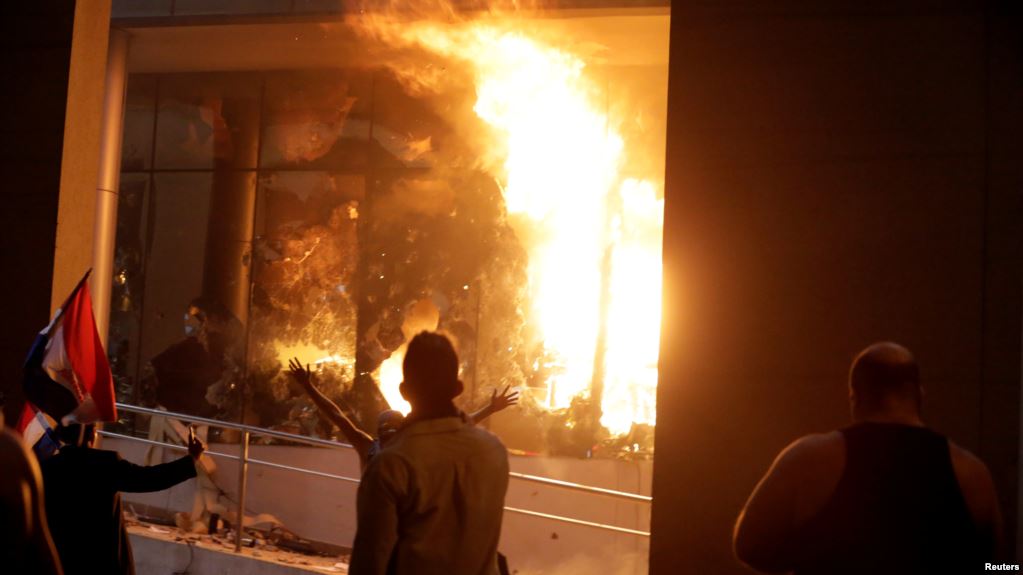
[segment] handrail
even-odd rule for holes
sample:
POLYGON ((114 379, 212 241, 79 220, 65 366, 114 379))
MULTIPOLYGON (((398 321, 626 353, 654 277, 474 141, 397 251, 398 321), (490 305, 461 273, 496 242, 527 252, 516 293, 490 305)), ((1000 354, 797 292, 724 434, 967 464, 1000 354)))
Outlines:
MULTIPOLYGON (((246 462, 253 464, 301 473, 358 484, 360 479, 339 475, 262 460, 249 457, 246 462)), ((102 436, 123 440, 136 441, 144 444, 167 448, 179 451, 188 451, 185 446, 152 440, 101 430, 97 432, 102 436)), ((205 454, 237 461, 241 458, 236 455, 206 450, 205 454)))
MULTIPOLYGON (((188 451, 187 447, 179 445, 158 441, 142 438, 98 429, 97 433, 102 436, 111 438, 135 441, 148 445, 167 448, 179 451, 188 451)), ((208 455, 234 460, 238 460, 239 456, 207 450, 203 452, 208 455)))
POLYGON ((509 472, 509 476, 515 479, 543 484, 575 490, 599 495, 603 495, 618 498, 645 503, 652 503, 652 497, 643 495, 575 483, 567 481, 515 472, 509 472))
POLYGON ((542 518, 563 522, 618 532, 638 536, 650 537, 650 532, 638 530, 583 520, 562 516, 550 514, 529 510, 509 507, 505 506, 503 510, 517 513, 542 518))
MULTIPOLYGON (((505 506, 503 510, 507 511, 556 521, 584 526, 621 533, 646 537, 650 537, 650 532, 638 530, 563 516, 505 506)), ((339 480, 359 484, 361 480, 344 476, 250 458, 245 458, 244 462, 331 479, 339 480)), ((105 437, 134 441, 149 445, 153 445, 181 451, 187 451, 186 447, 169 443, 100 430, 99 434, 105 437)), ((238 461, 243 461, 242 457, 219 452, 205 451, 206 454, 238 461)), ((239 496, 238 516, 243 517, 243 497, 239 496)), ((243 466, 239 469, 239 478, 244 477, 243 466)), ((245 483, 240 481, 239 486, 244 490, 245 483)))
MULTIPOLYGON (((335 449, 342 448, 353 449, 350 444, 273 430, 260 427, 161 410, 143 407, 122 403, 117 403, 117 408, 124 411, 185 420, 229 429, 233 429, 266 436, 335 449)), ((643 503, 651 503, 653 497, 639 494, 598 487, 545 477, 514 472, 510 472, 509 476, 514 479, 547 485, 643 503)))
POLYGON ((178 419, 228 429, 232 429, 292 441, 333 448, 354 448, 349 444, 335 441, 316 438, 249 425, 162 410, 131 405, 118 402, 116 405, 117 409, 135 413, 178 419))

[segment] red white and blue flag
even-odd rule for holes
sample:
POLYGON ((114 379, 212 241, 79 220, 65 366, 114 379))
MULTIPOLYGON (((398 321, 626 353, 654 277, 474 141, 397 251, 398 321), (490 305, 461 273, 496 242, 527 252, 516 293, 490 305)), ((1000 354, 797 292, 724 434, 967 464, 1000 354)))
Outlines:
POLYGON ((28 400, 18 427, 30 445, 45 435, 48 422, 45 416, 63 424, 115 421, 117 417, 112 374, 95 325, 87 272, 56 314, 50 324, 39 333, 24 364, 24 391, 28 400))
POLYGON ((30 402, 26 402, 21 416, 17 425, 17 429, 27 445, 31 446, 37 457, 41 461, 56 453, 60 445, 53 428, 54 421, 39 410, 30 402))

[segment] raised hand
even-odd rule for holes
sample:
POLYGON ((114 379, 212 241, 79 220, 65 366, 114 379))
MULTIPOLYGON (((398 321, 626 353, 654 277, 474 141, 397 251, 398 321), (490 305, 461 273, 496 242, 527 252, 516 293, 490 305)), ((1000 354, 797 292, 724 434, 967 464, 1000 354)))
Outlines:
POLYGON ((313 388, 312 381, 312 374, 307 363, 304 367, 297 357, 289 360, 289 374, 303 389, 308 390, 313 388))
POLYGON ((188 443, 188 453, 194 460, 198 461, 206 448, 202 441, 195 436, 193 427, 190 425, 188 429, 189 430, 188 443))
POLYGON ((510 391, 510 385, 508 385, 499 395, 496 388, 493 390, 490 402, 490 408, 493 414, 514 405, 517 404, 519 396, 519 391, 510 391))

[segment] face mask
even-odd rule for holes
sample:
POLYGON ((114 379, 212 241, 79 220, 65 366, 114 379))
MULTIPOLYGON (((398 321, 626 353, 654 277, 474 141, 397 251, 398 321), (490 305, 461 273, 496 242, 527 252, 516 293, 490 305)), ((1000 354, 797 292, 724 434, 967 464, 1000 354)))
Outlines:
POLYGON ((184 329, 186 337, 191 337, 196 335, 201 327, 201 323, 199 319, 193 315, 186 313, 184 316, 184 329))

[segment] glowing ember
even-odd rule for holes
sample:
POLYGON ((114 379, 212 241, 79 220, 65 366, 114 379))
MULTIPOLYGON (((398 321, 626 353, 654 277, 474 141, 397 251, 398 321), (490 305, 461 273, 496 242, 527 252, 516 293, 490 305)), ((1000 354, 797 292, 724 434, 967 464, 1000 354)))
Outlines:
MULTIPOLYGON (((390 43, 419 47, 469 68, 476 88, 475 114, 489 127, 493 140, 485 147, 497 157, 484 159, 501 183, 510 217, 529 255, 529 316, 554 364, 549 366, 547 403, 551 408, 567 407, 573 397, 603 386, 601 423, 615 433, 627 432, 633 422, 654 424, 660 320, 662 202, 652 181, 623 178, 621 170, 628 147, 608 117, 605 95, 597 90, 580 57, 542 42, 525 31, 483 21, 449 24, 375 22, 375 33, 390 43)), ((433 72, 402 69, 398 75, 422 88, 440 90, 433 72)), ((383 380, 392 360, 400 367, 396 353, 381 370, 383 380)))

